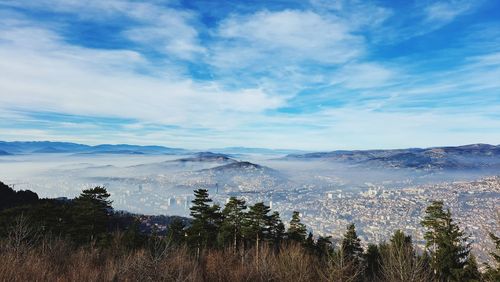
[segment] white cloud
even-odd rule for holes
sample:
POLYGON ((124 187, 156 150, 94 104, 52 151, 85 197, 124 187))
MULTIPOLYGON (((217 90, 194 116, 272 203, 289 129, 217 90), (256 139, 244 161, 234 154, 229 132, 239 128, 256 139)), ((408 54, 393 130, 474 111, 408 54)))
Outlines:
POLYGON ((80 19, 104 23, 111 21, 118 21, 125 29, 123 35, 146 48, 151 48, 175 58, 192 60, 205 51, 198 38, 198 32, 194 25, 197 16, 189 12, 172 8, 152 2, 145 2, 125 0, 108 0, 104 1, 96 0, 79 1, 75 0, 39 0, 26 2, 9 1, 3 4, 23 8, 30 7, 36 9, 69 14, 80 19))
MULTIPOLYGON (((450 0, 446 1, 438 1, 426 7, 425 7, 424 11, 426 15, 426 20, 431 22, 443 24, 450 22, 458 16, 463 14, 471 10, 475 6, 473 1, 467 0, 450 0)), ((481 0, 478 0, 474 2, 478 2, 481 0)))
POLYGON ((140 54, 125 50, 95 50, 69 45, 59 40, 57 35, 49 31, 38 28, 13 26, 3 31, 0 46, 0 74, 0 107, 4 109, 19 109, 105 117, 124 117, 162 124, 178 125, 186 127, 197 126, 212 128, 231 128, 240 125, 241 119, 246 120, 245 114, 258 115, 264 111, 284 105, 284 100, 270 95, 259 89, 226 90, 215 82, 209 83, 198 83, 185 76, 170 74, 152 77, 138 74, 134 68, 148 68, 148 62, 140 54))
POLYGON ((334 74, 332 84, 340 84, 344 87, 350 89, 354 89, 373 88, 386 86, 392 82, 391 80, 397 76, 397 73, 389 68, 375 63, 355 63, 343 67, 338 73, 334 74))
POLYGON ((233 16, 222 22, 215 35, 220 38, 219 43, 215 47, 211 63, 220 68, 240 68, 250 66, 257 68, 263 64, 267 66, 276 64, 281 66, 291 64, 311 61, 322 64, 340 64, 362 55, 364 51, 363 38, 352 34, 347 24, 335 16, 324 17, 311 11, 284 10, 277 12, 262 11, 254 14, 233 16))
MULTIPOLYGON (((133 1, 82 1, 40 0, 17 4, 64 13, 101 24, 114 20, 126 28, 119 35, 140 44, 143 48, 106 50, 87 48, 68 43, 60 31, 68 23, 31 22, 15 15, 0 16, 0 116, 22 124, 38 122, 9 110, 21 112, 42 111, 94 117, 115 117, 133 119, 132 123, 102 133, 99 129, 88 128, 84 122, 73 123, 65 121, 43 130, 17 129, 0 134, 5 139, 54 139, 96 143, 107 142, 156 143, 182 147, 255 146, 273 146, 308 149, 361 148, 415 146, 483 142, 500 139, 498 119, 487 117, 498 111, 499 67, 500 62, 498 53, 471 57, 460 66, 446 71, 441 68, 432 69, 434 58, 416 63, 411 56, 392 62, 368 61, 372 32, 384 31, 385 20, 393 14, 390 10, 361 2, 338 0, 334 6, 318 5, 310 10, 259 11, 252 14, 234 14, 220 22, 201 45, 197 15, 156 4, 133 1), (211 82, 197 82, 187 74, 185 62, 175 59, 190 60, 215 75, 211 82), (143 54, 155 50, 172 57, 161 62, 153 62, 143 54), (273 110, 284 106, 297 110, 293 115, 273 110), (459 104, 469 102, 465 108, 459 104)), ((449 6, 432 5, 423 7, 405 19, 428 18, 426 22, 395 30, 396 37, 407 38, 431 31, 470 11, 465 8, 454 14, 446 10, 449 6)), ((102 131, 107 126, 95 123, 102 131)))

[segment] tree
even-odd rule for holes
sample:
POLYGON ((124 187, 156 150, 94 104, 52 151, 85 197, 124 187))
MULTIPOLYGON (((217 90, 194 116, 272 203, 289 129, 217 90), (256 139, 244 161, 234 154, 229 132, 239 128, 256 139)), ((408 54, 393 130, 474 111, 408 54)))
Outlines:
POLYGON ((141 233, 140 228, 140 223, 138 219, 134 218, 125 231, 123 235, 122 241, 121 243, 125 248, 129 250, 133 250, 138 249, 138 248, 143 246, 145 239, 146 241, 146 236, 141 233))
POLYGON ((312 232, 309 232, 306 239, 305 239, 303 244, 304 246, 309 252, 314 253, 316 249, 316 246, 314 241, 314 237, 312 232))
POLYGON ((453 222, 450 210, 444 210, 442 201, 434 201, 426 210, 426 215, 421 223, 427 230, 424 236, 427 242, 426 247, 431 259, 431 266, 437 279, 441 281, 463 281, 464 270, 467 265, 471 247, 467 237, 458 225, 453 222))
POLYGON ((363 276, 364 272, 362 268, 357 261, 348 258, 341 247, 336 252, 332 252, 327 258, 322 265, 318 270, 319 274, 323 281, 355 282, 362 281, 363 276))
POLYGON ((193 218, 192 224, 188 231, 188 240, 192 247, 196 249, 197 256, 199 257, 201 249, 205 247, 211 247, 216 241, 219 222, 220 219, 219 206, 215 205, 209 205, 212 201, 209 197, 208 190, 204 189, 199 189, 194 191, 195 199, 192 201, 193 205, 190 209, 191 210, 190 214, 193 218))
POLYGON ((269 218, 268 222, 269 230, 269 238, 273 243, 276 252, 280 251, 281 244, 283 240, 285 233, 285 227, 280 217, 279 213, 275 211, 276 212, 273 212, 269 218))
POLYGON ((185 238, 185 230, 186 224, 179 218, 174 218, 173 220, 168 227, 167 233, 166 236, 169 241, 173 244, 176 245, 180 245, 184 242, 185 238))
POLYGON ((223 219, 221 229, 221 233, 223 240, 223 246, 227 241, 231 242, 234 252, 236 252, 241 241, 242 235, 243 222, 245 217, 245 212, 246 208, 245 201, 238 199, 235 197, 231 197, 228 202, 225 206, 222 212, 223 219))
POLYGON ((365 255, 364 254, 365 266, 366 264, 365 271, 365 277, 369 281, 376 281, 380 277, 381 255, 378 246, 374 244, 369 244, 365 255))
POLYGON ((429 273, 425 259, 417 255, 413 246, 411 236, 406 236, 402 231, 397 230, 392 237, 389 244, 384 244, 380 246, 381 260, 381 276, 383 281, 408 281, 412 282, 427 281, 431 280, 431 277, 429 273))
POLYGON ((332 256, 334 252, 334 250, 331 236, 323 237, 324 236, 319 236, 315 243, 316 251, 317 254, 319 258, 324 259, 332 256))
POLYGON ((251 240, 255 242, 256 255, 256 259, 259 260, 259 252, 260 244, 261 240, 265 239, 268 234, 269 230, 269 225, 270 218, 268 214, 270 211, 270 207, 261 202, 255 204, 251 206, 246 218, 245 222, 244 233, 246 238, 251 240))
POLYGON ((363 248, 361 247, 360 240, 357 235, 354 224, 350 224, 347 228, 347 230, 343 238, 341 247, 343 254, 346 258, 346 259, 358 262, 361 264, 363 257, 363 248))
POLYGON ((478 268, 477 260, 473 254, 471 254, 468 258, 463 271, 461 272, 460 281, 477 282, 482 281, 482 275, 478 268))
POLYGON ((84 243, 96 240, 101 240, 105 238, 108 224, 111 217, 112 211, 111 203, 113 202, 107 199, 111 196, 104 187, 98 186, 94 188, 83 190, 79 197, 74 199, 72 212, 73 218, 72 234, 77 243, 84 243))
POLYGON ((495 251, 494 251, 489 254, 493 257, 494 263, 497 266, 493 265, 486 264, 486 269, 485 278, 489 281, 500 281, 500 238, 491 232, 489 235, 492 241, 494 242, 495 246, 495 251))
POLYGON ((4 209, 24 205, 28 205, 36 203, 39 199, 37 194, 29 190, 23 191, 25 190, 17 191, 17 192, 13 189, 2 182, 0 182, 0 211, 4 209))
POLYGON ((307 234, 307 229, 305 225, 300 221, 300 215, 298 211, 294 211, 292 215, 292 218, 289 224, 289 227, 287 232, 287 236, 289 240, 300 243, 303 243, 307 234))

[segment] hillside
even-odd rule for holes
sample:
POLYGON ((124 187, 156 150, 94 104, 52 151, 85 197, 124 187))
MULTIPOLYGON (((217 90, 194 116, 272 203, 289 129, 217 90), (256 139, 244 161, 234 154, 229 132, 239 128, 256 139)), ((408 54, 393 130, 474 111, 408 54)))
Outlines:
POLYGON ((484 144, 473 144, 468 145, 453 147, 414 148, 406 149, 384 150, 347 151, 345 150, 337 151, 287 155, 284 159, 291 160, 314 160, 337 161, 361 166, 372 167, 403 168, 420 169, 424 170, 445 169, 475 169, 500 168, 500 146, 484 144))

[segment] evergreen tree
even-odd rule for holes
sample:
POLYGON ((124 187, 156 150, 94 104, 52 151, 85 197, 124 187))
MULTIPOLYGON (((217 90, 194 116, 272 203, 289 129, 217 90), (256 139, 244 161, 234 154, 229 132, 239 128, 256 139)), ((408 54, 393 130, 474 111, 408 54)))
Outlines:
POLYGON ((365 278, 369 281, 376 281, 380 277, 381 255, 378 246, 374 244, 369 244, 365 255, 364 254, 365 266, 366 264, 365 273, 365 278))
POLYGON ((166 236, 167 238, 172 244, 177 245, 181 245, 185 240, 185 230, 186 224, 179 218, 175 218, 170 224, 168 227, 167 235, 166 236))
POLYGON ((13 189, 0 181, 0 211, 4 209, 24 205, 36 204, 39 199, 37 194, 29 190, 23 191, 25 190, 17 191, 17 192, 13 189))
POLYGON ((306 239, 305 239, 304 243, 304 247, 309 251, 312 253, 314 253, 316 249, 316 246, 314 241, 314 237, 312 232, 309 232, 306 239))
POLYGON ((493 265, 486 264, 486 269, 485 278, 489 281, 500 281, 500 238, 495 235, 492 233, 488 234, 493 241, 495 245, 495 251, 489 254, 493 257, 494 263, 497 266, 493 265))
POLYGON ((112 212, 111 202, 107 199, 111 196, 104 187, 99 187, 83 190, 79 197, 74 199, 73 203, 72 216, 73 214, 72 234, 77 243, 84 243, 96 240, 101 240, 105 239, 108 225, 112 212))
POLYGON ((347 228, 347 230, 343 238, 341 247, 343 255, 349 260, 356 261, 361 263, 363 258, 363 248, 361 247, 360 240, 357 235, 354 224, 350 224, 347 228))
POLYGON ((332 256, 334 251, 333 246, 333 244, 331 240, 331 236, 323 237, 324 236, 319 236, 315 243, 316 251, 317 255, 322 259, 325 259, 332 256))
POLYGON ((287 233, 287 238, 292 241, 300 243, 303 243, 307 234, 307 230, 305 225, 300 221, 300 215, 298 211, 294 211, 292 215, 292 218, 289 224, 289 227, 287 233))
POLYGON ((285 234, 285 227, 280 217, 279 213, 275 211, 276 212, 273 212, 269 218, 268 224, 269 228, 269 238, 273 243, 276 252, 279 251, 282 242, 285 234))
POLYGON ((228 202, 225 206, 222 212, 223 220, 221 228, 222 245, 229 243, 232 245, 234 251, 236 251, 241 242, 242 234, 243 222, 245 218, 245 212, 246 208, 245 201, 238 199, 234 197, 231 197, 228 202))
POLYGON ((443 210, 443 201, 434 201, 426 210, 426 215, 421 223, 427 230, 424 236, 427 242, 426 246, 431 258, 431 266, 438 280, 443 281, 463 281, 464 270, 467 265, 470 251, 470 243, 468 243, 468 238, 460 229, 458 225, 453 222, 450 210, 443 210))
POLYGON ((142 247, 147 237, 142 234, 141 235, 139 220, 135 219, 126 230, 123 236, 122 243, 126 249, 131 250, 138 249, 136 248, 142 247))
POLYGON ((263 203, 261 202, 251 206, 246 218, 245 222, 244 231, 245 238, 246 238, 255 243, 256 253, 257 260, 259 256, 259 250, 261 241, 267 238, 269 233, 269 228, 270 216, 267 214, 270 212, 270 208, 263 203))
POLYGON ((190 214, 193 218, 192 224, 188 231, 188 240, 190 244, 196 251, 197 256, 199 257, 201 249, 205 247, 211 247, 216 243, 218 229, 221 217, 219 211, 219 206, 215 205, 209 205, 212 201, 209 197, 208 190, 204 189, 199 189, 194 191, 195 199, 192 201, 193 205, 190 209, 191 210, 190 214))
POLYGON ((462 273, 461 271, 460 281, 477 282, 482 281, 482 275, 478 268, 478 265, 475 256, 471 254, 468 258, 466 263, 464 267, 464 271, 462 273))

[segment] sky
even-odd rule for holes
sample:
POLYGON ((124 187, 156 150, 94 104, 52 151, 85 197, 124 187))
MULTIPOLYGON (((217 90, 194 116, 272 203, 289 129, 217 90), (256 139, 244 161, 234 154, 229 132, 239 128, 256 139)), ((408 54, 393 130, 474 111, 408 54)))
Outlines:
POLYGON ((500 0, 389 1, 308 0, 228 1, 193 0, 187 1, 79 0, 0 0, 0 140, 35 140, 68 141, 89 144, 113 143, 150 144, 187 148, 212 148, 234 146, 318 150, 423 147, 480 143, 500 144, 500 0))

